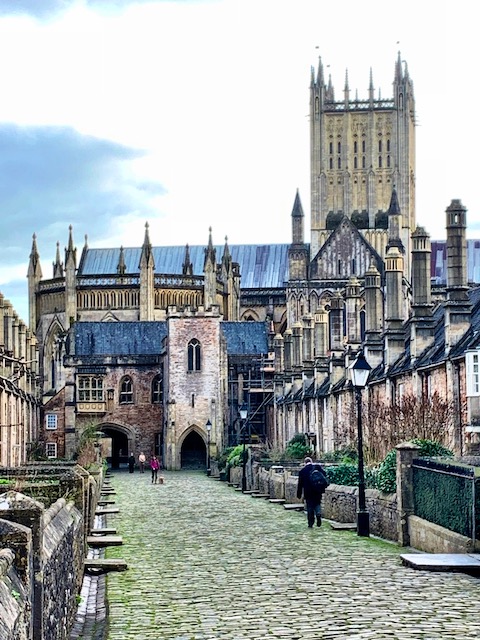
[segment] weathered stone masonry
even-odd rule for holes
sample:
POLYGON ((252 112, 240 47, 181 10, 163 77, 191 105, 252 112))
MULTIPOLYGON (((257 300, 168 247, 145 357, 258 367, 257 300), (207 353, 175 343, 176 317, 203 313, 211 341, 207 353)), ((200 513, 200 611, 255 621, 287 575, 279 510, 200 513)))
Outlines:
POLYGON ((58 466, 49 469, 40 465, 20 469, 20 475, 15 478, 17 486, 23 486, 23 492, 41 492, 43 502, 12 489, 0 495, 0 542, 4 548, 0 552, 0 637, 4 640, 68 640, 75 619, 77 607, 76 595, 80 592, 84 570, 84 559, 86 551, 86 535, 92 524, 102 478, 100 473, 96 480, 83 469, 75 465, 58 466), (41 483, 46 477, 50 481, 41 483))

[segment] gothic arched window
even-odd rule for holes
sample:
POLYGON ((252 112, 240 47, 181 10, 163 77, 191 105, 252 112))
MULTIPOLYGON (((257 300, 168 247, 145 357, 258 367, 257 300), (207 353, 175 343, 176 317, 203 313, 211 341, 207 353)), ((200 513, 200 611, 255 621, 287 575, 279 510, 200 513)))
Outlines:
POLYGON ((125 376, 121 381, 120 385, 119 402, 121 404, 133 404, 133 385, 132 380, 130 376, 125 376))
POLYGON ((201 345, 197 339, 192 339, 188 344, 188 372, 196 371, 200 371, 201 367, 201 345))

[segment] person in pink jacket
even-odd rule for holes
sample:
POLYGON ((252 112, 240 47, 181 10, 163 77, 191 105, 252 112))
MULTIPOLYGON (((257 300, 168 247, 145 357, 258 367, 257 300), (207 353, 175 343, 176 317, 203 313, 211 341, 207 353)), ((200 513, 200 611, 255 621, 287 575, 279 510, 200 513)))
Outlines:
POLYGON ((150 465, 152 473, 152 483, 157 483, 158 476, 158 472, 160 468, 160 464, 158 459, 157 456, 153 455, 150 462, 150 465))

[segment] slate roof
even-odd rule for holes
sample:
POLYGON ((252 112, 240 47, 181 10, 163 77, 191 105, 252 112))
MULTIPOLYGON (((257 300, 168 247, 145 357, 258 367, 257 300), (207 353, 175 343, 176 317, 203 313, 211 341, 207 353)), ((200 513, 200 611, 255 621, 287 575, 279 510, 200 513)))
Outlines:
POLYGON ((221 322, 221 329, 226 339, 228 355, 243 355, 268 354, 268 338, 267 327, 264 322, 221 322))
MULTIPOLYGON (((283 288, 289 277, 288 262, 288 252, 289 244, 280 244, 262 245, 251 244, 247 245, 229 245, 232 260, 240 265, 242 289, 283 288)), ((120 253, 120 248, 88 248, 84 251, 78 271, 79 276, 95 276, 116 274, 120 253)), ((155 265, 155 273, 160 274, 181 274, 185 255, 185 246, 166 246, 162 247, 152 247, 155 265)), ((446 241, 432 241, 431 274, 434 283, 441 285, 446 283, 447 268, 446 261, 446 241)), ((467 273, 469 282, 480 283, 480 240, 467 240, 467 273)), ((142 247, 123 248, 126 268, 126 274, 138 274, 142 247)), ((191 246, 189 249, 194 275, 203 275, 205 246, 191 246)), ((224 250, 224 245, 215 245, 216 259, 220 263, 224 250)))
MULTIPOLYGON (((75 355, 80 356, 92 356, 157 355, 163 352, 163 341, 167 334, 167 322, 137 322, 79 322, 75 324, 75 355)), ((221 329, 226 339, 228 355, 259 355, 268 353, 268 335, 266 323, 261 322, 221 322, 221 329)))
MULTIPOLYGON (((283 288, 288 278, 288 244, 255 245, 234 245, 229 247, 233 262, 239 263, 242 289, 271 288, 283 288)), ((121 249, 87 248, 84 253, 78 271, 78 276, 88 276, 111 275, 116 274, 121 249)), ((163 247, 152 247, 156 274, 181 274, 185 256, 185 246, 167 246, 163 247)), ((139 273, 139 265, 142 248, 123 248, 126 271, 126 275, 139 273)), ((203 275, 205 252, 205 246, 189 246, 190 260, 193 266, 193 274, 199 276, 203 275)), ((225 246, 215 245, 217 264, 221 261, 225 246)))
MULTIPOLYGON (((415 362, 415 368, 419 369, 439 364, 445 360, 445 323, 444 304, 437 306, 433 314, 434 332, 433 344, 424 351, 415 362)), ((470 327, 456 345, 449 351, 448 358, 453 359, 461 357, 468 349, 477 349, 480 345, 480 287, 469 289, 469 296, 472 306, 470 327)), ((410 342, 406 339, 405 350, 401 357, 389 368, 389 375, 399 374, 411 370, 412 366, 410 356, 410 342)), ((385 368, 381 365, 370 373, 370 380, 377 380, 383 378, 385 368)))
POLYGON ((75 355, 80 356, 88 356, 103 355, 114 356, 133 355, 137 356, 148 355, 157 355, 163 352, 163 340, 167 334, 165 322, 77 322, 74 327, 75 335, 75 355))

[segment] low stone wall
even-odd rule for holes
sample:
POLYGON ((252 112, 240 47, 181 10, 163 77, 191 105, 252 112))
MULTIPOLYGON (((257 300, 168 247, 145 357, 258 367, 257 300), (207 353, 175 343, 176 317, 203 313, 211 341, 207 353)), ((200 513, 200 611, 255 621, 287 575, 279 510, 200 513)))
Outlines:
POLYGON ((75 620, 77 606, 76 595, 80 592, 83 578, 83 562, 85 554, 82 517, 80 513, 72 503, 66 503, 65 499, 60 499, 45 513, 43 518, 44 530, 42 552, 43 560, 42 565, 42 612, 43 616, 42 625, 45 639, 60 640, 68 637, 75 620))
MULTIPOLYGON (((15 568, 14 563, 15 555, 13 551, 9 548, 0 550, 0 637, 3 640, 28 640, 32 637, 31 618, 29 614, 29 607, 30 601, 28 592, 25 588, 15 568)), ((2 529, 0 520, 0 537, 2 529)))
MULTIPOLYGON (((76 616, 77 606, 76 596, 80 593, 83 577, 83 563, 86 552, 86 536, 93 521, 103 479, 102 471, 93 476, 77 465, 56 466, 51 470, 39 465, 32 470, 28 468, 20 471, 20 477, 15 479, 15 486, 34 486, 36 492, 44 493, 43 488, 48 486, 47 506, 34 498, 14 490, 0 494, 0 545, 3 549, 0 554, 0 640, 68 640, 76 616), (50 504, 50 500, 61 491, 63 495, 50 504), (43 483, 43 477, 49 477, 49 482, 43 483)), ((6 477, 2 468, 0 475, 6 477)))
POLYGON ((411 515, 408 520, 409 533, 411 546, 428 553, 441 553, 445 554, 456 553, 474 553, 476 545, 471 539, 451 531, 418 517, 411 515))
MULTIPOLYGON (((477 545, 471 540, 414 516, 412 512, 413 507, 411 473, 411 465, 417 446, 407 443, 397 448, 397 494, 384 494, 377 490, 367 489, 365 493, 367 510, 369 514, 371 534, 403 545, 410 546, 421 551, 436 553, 466 553, 475 550, 477 545)), ((253 489, 269 495, 273 499, 284 499, 286 503, 302 503, 296 496, 299 466, 284 467, 276 466, 265 468, 258 463, 249 464, 246 468, 247 489, 253 489)), ((342 523, 356 523, 358 503, 358 487, 330 485, 323 496, 322 509, 325 518, 342 523)), ((243 470, 240 466, 230 470, 231 481, 241 485, 243 470)))

